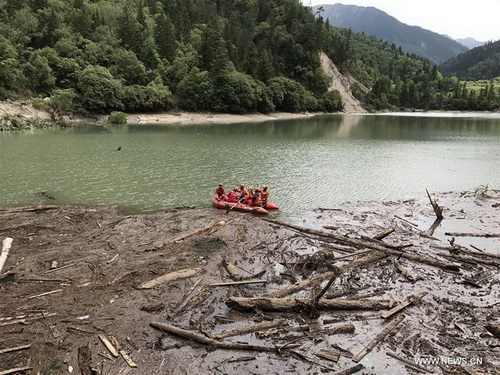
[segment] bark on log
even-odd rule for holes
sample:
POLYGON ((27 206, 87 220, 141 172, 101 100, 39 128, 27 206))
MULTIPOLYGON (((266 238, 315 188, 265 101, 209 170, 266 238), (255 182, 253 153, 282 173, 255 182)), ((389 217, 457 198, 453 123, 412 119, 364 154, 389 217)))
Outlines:
POLYGON ((239 328, 231 330, 226 330, 212 337, 217 339, 240 335, 261 331, 261 330, 273 328, 285 325, 286 319, 279 319, 281 320, 270 321, 258 323, 253 325, 239 328))
POLYGON ((28 349, 31 347, 31 344, 27 344, 29 345, 23 345, 15 347, 6 348, 4 349, 0 349, 0 354, 8 353, 12 352, 17 351, 28 349))
POLYGON ((485 326, 485 329, 498 339, 500 340, 500 324, 489 324, 485 326))
POLYGON ((2 270, 7 259, 13 240, 13 238, 9 237, 7 237, 3 240, 2 245, 2 251, 0 257, 0 275, 2 274, 2 270))
POLYGON ((234 343, 220 342, 197 333, 167 324, 155 322, 149 324, 154 328, 167 333, 190 340, 192 340, 202 344, 222 349, 241 350, 257 351, 276 352, 278 348, 271 347, 267 347, 238 343, 234 343))
POLYGON ((406 315, 399 315, 390 322, 372 341, 353 358, 353 362, 359 362, 365 356, 376 346, 391 332, 396 328, 398 324, 402 322, 406 315))
POLYGON ((340 357, 340 353, 338 351, 330 350, 321 350, 315 354, 317 356, 321 358, 329 360, 337 363, 340 357))
POLYGON ((147 282, 142 283, 138 288, 141 289, 150 289, 155 287, 164 283, 175 281, 186 278, 190 278, 199 274, 203 271, 200 267, 195 269, 186 269, 171 273, 168 273, 147 282))
POLYGON ((119 356, 119 354, 117 350, 110 341, 105 335, 98 335, 99 338, 110 352, 115 358, 119 356))
POLYGON ((235 266, 227 261, 226 259, 223 259, 222 263, 224 267, 230 276, 234 281, 240 281, 242 280, 242 276, 240 275, 239 274, 235 266))
POLYGON ((483 237, 487 238, 500 237, 500 233, 475 233, 457 232, 445 232, 445 235, 455 237, 483 237))
POLYGON ((474 257, 463 255, 459 255, 443 253, 438 253, 438 255, 448 258, 457 260, 458 261, 483 264, 492 266, 496 267, 500 267, 500 263, 497 262, 493 260, 487 259, 481 259, 474 257))
POLYGON ((374 238, 372 239, 381 240, 386 237, 390 234, 394 232, 395 230, 395 228, 393 227, 389 227, 380 233, 372 237, 374 238))
POLYGON ((357 300, 331 299, 318 301, 316 306, 312 303, 310 299, 300 298, 275 298, 257 297, 253 298, 237 297, 231 297, 225 304, 234 309, 246 311, 257 308, 263 311, 291 311, 315 307, 320 310, 378 310, 390 308, 392 305, 392 300, 357 300))
POLYGON ((0 375, 6 375, 13 374, 19 372, 23 372, 28 371, 32 369, 32 367, 20 367, 16 368, 12 368, 7 370, 0 371, 0 375))
POLYGON ((307 233, 325 237, 332 238, 340 242, 385 252, 389 254, 400 256, 413 261, 457 272, 459 271, 459 267, 454 264, 431 258, 408 253, 377 244, 369 241, 349 238, 349 237, 342 236, 307 228, 301 227, 296 225, 284 223, 271 219, 263 218, 263 220, 287 227, 307 233))
POLYGON ((349 323, 350 324, 344 324, 331 328, 329 328, 326 330, 329 335, 333 334, 337 334, 354 333, 355 329, 354 325, 349 323))
POLYGON ((268 280, 264 279, 255 279, 253 280, 247 280, 231 282, 216 283, 210 284, 211 287, 224 286, 235 286, 253 284, 264 283, 268 283, 268 280))
MULTIPOLYGON (((325 280, 331 278, 334 274, 333 270, 328 272, 322 273, 311 278, 303 280, 297 283, 273 292, 267 295, 269 297, 283 297, 304 289, 312 285, 318 284, 325 280)), ((338 268, 342 272, 373 262, 386 258, 387 254, 380 252, 375 252, 362 258, 358 259, 338 268)))
POLYGON ((398 260, 395 259, 394 261, 394 265, 396 269, 400 272, 401 272, 402 276, 409 280, 409 281, 413 281, 414 279, 408 272, 401 264, 398 260))
POLYGON ((427 189, 426 190, 427 194, 434 211, 438 219, 443 219, 442 211, 443 211, 442 207, 441 207, 434 201, 432 199, 427 189))
POLYGON ((364 369, 365 368, 362 364, 358 364, 358 365, 352 367, 335 373, 332 375, 351 375, 364 369))
POLYGON ((382 318, 386 319, 392 316, 405 308, 415 302, 421 300, 426 294, 427 296, 427 292, 423 292, 416 295, 414 295, 407 297, 405 301, 400 304, 396 306, 390 310, 383 313, 381 315, 382 318))

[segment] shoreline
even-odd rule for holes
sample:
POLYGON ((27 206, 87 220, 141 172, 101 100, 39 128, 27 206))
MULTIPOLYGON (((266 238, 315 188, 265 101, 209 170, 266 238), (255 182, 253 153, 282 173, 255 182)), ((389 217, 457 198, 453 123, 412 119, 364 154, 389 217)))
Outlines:
MULTIPOLYGON (((127 113, 127 124, 132 125, 156 124, 163 125, 180 125, 211 124, 215 123, 220 124, 254 123, 284 120, 309 119, 315 117, 333 115, 365 115, 426 116, 475 117, 496 118, 500 115, 499 111, 478 112, 421 110, 397 111, 364 112, 348 111, 330 113, 320 112, 311 112, 292 113, 288 112, 258 113, 235 114, 211 112, 197 112, 175 111, 151 113, 127 113)), ((34 108, 30 102, 14 101, 0 101, 0 116, 21 116, 26 119, 38 118, 44 122, 53 123, 48 112, 34 108)), ((66 116, 63 119, 73 126, 84 123, 105 124, 109 115, 96 115, 92 117, 66 116)))

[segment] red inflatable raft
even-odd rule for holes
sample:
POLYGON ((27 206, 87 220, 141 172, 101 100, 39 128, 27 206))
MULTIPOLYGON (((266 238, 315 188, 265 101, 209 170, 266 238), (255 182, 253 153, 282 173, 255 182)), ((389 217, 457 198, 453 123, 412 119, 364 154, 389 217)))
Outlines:
POLYGON ((212 202, 214 207, 221 209, 234 211, 245 212, 260 215, 264 215, 269 213, 266 209, 278 209, 278 206, 272 203, 268 202, 265 207, 256 206, 252 206, 242 203, 236 203, 224 201, 219 201, 215 199, 212 202))

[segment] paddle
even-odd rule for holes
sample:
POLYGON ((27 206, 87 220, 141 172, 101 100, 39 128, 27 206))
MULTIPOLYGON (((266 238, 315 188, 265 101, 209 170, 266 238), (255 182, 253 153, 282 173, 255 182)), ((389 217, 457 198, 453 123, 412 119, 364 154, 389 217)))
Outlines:
POLYGON ((236 205, 240 203, 244 198, 244 197, 242 198, 230 208, 227 210, 226 209, 226 214, 228 214, 235 206, 236 208, 236 205))

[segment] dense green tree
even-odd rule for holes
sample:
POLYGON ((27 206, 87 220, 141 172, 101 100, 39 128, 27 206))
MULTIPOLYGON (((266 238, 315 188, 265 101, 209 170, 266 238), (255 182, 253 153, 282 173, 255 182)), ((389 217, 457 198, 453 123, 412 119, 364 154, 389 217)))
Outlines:
POLYGON ((97 112, 106 112, 117 109, 120 110, 123 106, 122 100, 123 96, 123 87, 120 81, 114 78, 111 74, 108 69, 99 66, 95 67, 91 66, 84 69, 80 74, 77 87, 80 93, 80 98, 84 107, 97 112))

